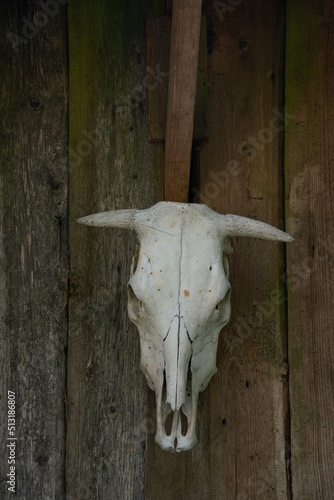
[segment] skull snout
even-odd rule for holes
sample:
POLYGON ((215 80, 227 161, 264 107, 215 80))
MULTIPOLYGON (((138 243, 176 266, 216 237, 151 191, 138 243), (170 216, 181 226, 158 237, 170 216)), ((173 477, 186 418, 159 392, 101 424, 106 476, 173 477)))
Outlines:
POLYGON ((197 443, 196 432, 196 423, 197 405, 198 393, 193 395, 191 385, 192 381, 188 378, 186 389, 186 393, 185 402, 179 410, 173 411, 170 404, 166 400, 166 383, 161 393, 156 392, 157 424, 157 430, 155 439, 162 449, 168 451, 177 452, 189 450, 197 443))
POLYGON ((169 330, 164 340, 164 345, 163 352, 165 363, 166 393, 166 402, 170 404, 172 410, 175 411, 179 410, 185 402, 188 368, 192 352, 192 346, 184 322, 183 317, 175 316, 171 322, 169 330))
POLYGON ((164 340, 164 354, 165 366, 163 387, 156 393, 157 417, 157 428, 156 441, 163 449, 171 451, 181 451, 190 449, 197 443, 195 426, 196 420, 195 416, 197 411, 197 395, 193 394, 192 387, 191 374, 189 369, 192 353, 192 343, 189 337, 184 321, 183 317, 175 316, 171 322, 169 330, 164 340))

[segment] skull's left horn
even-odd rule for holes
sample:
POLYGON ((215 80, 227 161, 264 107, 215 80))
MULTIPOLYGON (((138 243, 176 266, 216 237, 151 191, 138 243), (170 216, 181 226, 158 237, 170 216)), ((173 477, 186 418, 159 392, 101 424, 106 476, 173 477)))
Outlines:
POLYGON ((79 219, 77 221, 78 223, 96 227, 117 227, 127 229, 135 229, 135 218, 139 211, 134 209, 128 209, 126 210, 118 210, 93 214, 79 219))
POLYGON ((232 215, 221 215, 222 227, 223 232, 230 236, 235 236, 254 237, 262 239, 289 242, 294 240, 293 237, 283 231, 276 228, 266 223, 236 215, 232 215))

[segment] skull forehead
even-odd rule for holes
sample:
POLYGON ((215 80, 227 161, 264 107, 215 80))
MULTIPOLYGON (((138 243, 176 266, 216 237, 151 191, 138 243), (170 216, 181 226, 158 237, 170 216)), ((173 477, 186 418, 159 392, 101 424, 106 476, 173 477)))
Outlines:
POLYGON ((215 221, 217 214, 205 205, 196 205, 168 202, 160 202, 152 207, 139 213, 136 218, 137 232, 140 239, 149 236, 151 231, 165 232, 169 235, 177 236, 182 229, 194 235, 194 238, 208 234, 218 237, 218 231, 216 227, 215 221))
MULTIPOLYGON (((188 288, 195 288, 209 286, 216 289, 218 285, 213 281, 222 281, 220 275, 223 270, 222 261, 222 255, 228 244, 217 227, 213 211, 204 205, 196 205, 162 202, 141 213, 137 220, 137 232, 141 246, 137 269, 136 285, 142 288, 145 284, 145 279, 148 283, 163 284, 166 294, 172 293, 175 297, 175 287, 180 284, 180 278, 188 288)), ((162 291, 160 286, 153 292, 162 291)))
POLYGON ((164 264, 170 271, 182 257, 185 265, 189 262, 193 268, 206 267, 209 262, 213 263, 220 260, 224 247, 228 247, 228 241, 222 237, 221 227, 217 223, 215 212, 204 205, 195 205, 167 202, 160 202, 149 209, 140 213, 137 218, 137 232, 141 247, 142 256, 149 258, 152 266, 164 264))

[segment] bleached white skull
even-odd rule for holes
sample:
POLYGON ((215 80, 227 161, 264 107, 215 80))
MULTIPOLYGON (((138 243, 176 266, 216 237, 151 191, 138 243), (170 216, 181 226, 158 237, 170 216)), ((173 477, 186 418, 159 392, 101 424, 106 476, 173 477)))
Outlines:
POLYGON ((128 311, 130 319, 136 324, 140 334, 141 356, 141 367, 147 378, 149 385, 156 393, 157 423, 156 441, 164 450, 179 451, 192 449, 196 442, 196 427, 197 405, 199 392, 205 389, 216 369, 216 354, 219 333, 230 319, 230 287, 227 254, 233 252, 228 239, 233 236, 249 236, 286 242, 293 240, 291 236, 265 223, 233 215, 221 215, 204 205, 161 202, 146 210, 121 210, 96 214, 81 218, 78 222, 93 226, 107 226, 135 229, 140 243, 131 265, 131 277, 128 284, 128 311), (171 429, 166 430, 166 418, 173 411, 171 429))

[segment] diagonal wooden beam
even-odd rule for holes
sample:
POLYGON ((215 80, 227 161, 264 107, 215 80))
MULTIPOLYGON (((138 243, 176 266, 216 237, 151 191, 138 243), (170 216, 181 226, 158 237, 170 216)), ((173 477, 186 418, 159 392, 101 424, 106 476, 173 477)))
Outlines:
POLYGON ((188 202, 188 197, 191 155, 196 86, 200 32, 202 0, 173 0, 171 47, 169 71, 168 99, 166 125, 164 166, 165 170, 165 201, 188 202))

